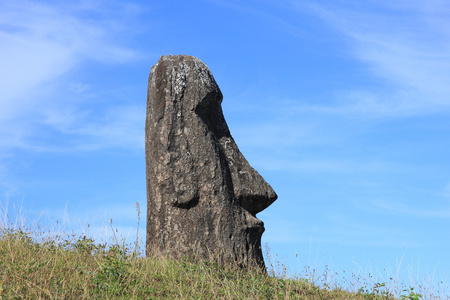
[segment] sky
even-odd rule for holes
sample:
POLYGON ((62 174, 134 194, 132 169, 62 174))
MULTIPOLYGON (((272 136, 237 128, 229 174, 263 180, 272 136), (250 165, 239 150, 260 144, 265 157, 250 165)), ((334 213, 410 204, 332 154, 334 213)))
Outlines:
POLYGON ((257 216, 266 224, 262 242, 270 247, 271 258, 282 262, 294 274, 301 275, 305 267, 379 275, 382 279, 397 277, 413 285, 424 281, 437 290, 450 284, 450 97, 450 5, 442 0, 352 1, 265 0, 121 1, 36 1, 19 0, 0 2, 0 224, 28 222, 89 234, 100 239, 113 228, 127 239, 144 238, 146 202, 144 140, 147 82, 150 69, 162 55, 195 55, 208 65, 223 93, 223 111, 232 135, 244 156, 277 192, 279 199, 257 216))

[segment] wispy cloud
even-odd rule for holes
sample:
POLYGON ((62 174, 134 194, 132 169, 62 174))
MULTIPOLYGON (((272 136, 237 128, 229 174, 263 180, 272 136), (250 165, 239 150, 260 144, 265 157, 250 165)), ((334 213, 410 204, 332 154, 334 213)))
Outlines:
POLYGON ((376 112, 386 114, 404 114, 441 111, 450 107, 450 88, 448 84, 450 77, 450 9, 441 1, 396 1, 391 3, 378 1, 358 2, 338 1, 326 4, 319 4, 311 2, 305 6, 304 2, 295 1, 294 5, 303 13, 307 11, 316 15, 334 29, 342 33, 348 46, 355 57, 367 65, 369 71, 375 76, 385 80, 383 91, 377 90, 347 91, 342 95, 353 103, 347 106, 350 111, 355 110, 376 112))
MULTIPOLYGON (((85 115, 85 111, 79 107, 80 101, 71 101, 71 97, 64 97, 65 102, 62 106, 59 95, 55 95, 55 89, 63 75, 74 70, 87 61, 94 61, 105 64, 122 63, 140 58, 139 53, 126 46, 126 38, 127 22, 137 13, 136 7, 126 4, 114 3, 88 2, 82 1, 76 4, 56 2, 16 1, 7 1, 0 4, 0 30, 2 66, 0 70, 0 88, 2 109, 0 113, 0 126, 9 130, 0 130, 2 147, 30 147, 30 140, 40 125, 51 126, 53 130, 58 130, 62 120, 65 124, 74 123, 85 115), (54 120, 57 115, 60 121, 54 120)), ((87 83, 66 83, 77 96, 90 88, 87 83)))
POLYGON ((306 243, 311 240, 315 243, 332 243, 338 245, 343 243, 371 247, 411 247, 415 248, 424 246, 419 242, 415 241, 412 233, 400 228, 393 228, 387 224, 381 225, 377 222, 371 223, 366 220, 363 222, 350 215, 335 212, 325 211, 321 216, 321 224, 317 224, 313 222, 307 222, 308 218, 305 217, 295 222, 282 219, 275 219, 268 214, 263 215, 261 218, 269 228, 264 236, 264 240, 270 243, 292 243, 293 241, 306 243))
MULTIPOLYGON (((78 205, 78 209, 75 208, 73 204, 66 203, 64 207, 41 210, 43 209, 35 210, 23 207, 23 203, 11 202, 8 199, 0 201, 0 227, 7 227, 16 229, 20 228, 30 230, 36 235, 35 238, 49 238, 53 236, 58 236, 64 239, 70 239, 74 234, 76 237, 85 236, 93 239, 97 242, 106 242, 121 243, 124 241, 129 244, 135 243, 138 236, 140 244, 145 238, 145 225, 143 213, 141 210, 141 219, 139 225, 137 217, 138 214, 137 209, 132 203, 108 205, 110 207, 93 207, 87 212, 78 205)), ((141 209, 145 211, 145 206, 141 209)))
POLYGON ((59 140, 57 146, 53 148, 43 140, 41 144, 37 143, 33 144, 33 149, 37 151, 65 152, 82 151, 92 151, 107 148, 138 149, 140 150, 144 148, 144 136, 145 108, 144 104, 140 105, 129 104, 108 107, 100 114, 94 112, 86 111, 81 112, 61 109, 47 112, 44 123, 50 127, 55 128, 62 134, 69 138, 65 141, 59 140))
POLYGON ((373 207, 375 209, 382 212, 396 214, 404 216, 409 216, 419 218, 437 218, 450 219, 450 207, 448 203, 440 205, 440 207, 436 208, 432 208, 429 204, 426 208, 409 205, 404 204, 391 201, 387 202, 387 201, 378 200, 376 201, 372 201, 373 207))
POLYGON ((283 14, 287 11, 291 10, 289 3, 285 3, 282 1, 274 1, 270 0, 260 1, 251 1, 223 0, 207 0, 210 2, 229 8, 246 13, 250 15, 254 15, 259 17, 263 19, 268 23, 274 24, 279 27, 293 35, 301 37, 308 36, 310 35, 310 32, 306 29, 296 25, 288 21, 282 17, 278 17, 274 11, 279 11, 283 14))

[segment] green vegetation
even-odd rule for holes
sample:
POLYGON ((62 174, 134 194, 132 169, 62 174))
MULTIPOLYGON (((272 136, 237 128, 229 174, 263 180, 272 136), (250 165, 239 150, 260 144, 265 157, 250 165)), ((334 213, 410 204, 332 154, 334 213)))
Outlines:
MULTIPOLYGON (((142 244, 139 240, 139 231, 140 211, 137 203, 138 221, 138 229, 135 242, 129 245, 119 241, 114 234, 112 243, 99 243, 84 235, 80 236, 63 234, 56 235, 54 230, 42 231, 37 225, 31 229, 24 226, 23 222, 19 225, 8 220, 6 210, 1 213, 0 228, 0 300, 5 299, 350 299, 394 299, 394 294, 403 300, 423 300, 422 293, 428 289, 419 286, 420 294, 411 287, 392 287, 392 283, 368 283, 365 279, 352 274, 350 283, 344 276, 338 283, 338 274, 326 270, 323 275, 306 268, 302 278, 288 276, 287 267, 273 258, 267 246, 266 253, 267 274, 258 269, 242 269, 233 265, 222 266, 213 261, 195 261, 189 258, 174 260, 161 257, 146 258, 142 256, 142 244)), ((425 299, 441 299, 428 291, 425 299)), ((111 220, 111 230, 115 233, 111 220)))
POLYGON ((346 292, 338 288, 320 288, 305 280, 280 279, 267 275, 256 269, 250 270, 242 269, 232 266, 220 266, 212 262, 194 262, 187 258, 179 261, 166 259, 161 257, 144 258, 136 254, 125 245, 115 244, 96 244, 93 240, 86 237, 67 239, 56 237, 37 242, 32 238, 30 233, 23 230, 2 229, 0 241, 0 299, 179 299, 391 299, 390 295, 382 289, 382 285, 375 286, 371 289, 353 293, 346 292))

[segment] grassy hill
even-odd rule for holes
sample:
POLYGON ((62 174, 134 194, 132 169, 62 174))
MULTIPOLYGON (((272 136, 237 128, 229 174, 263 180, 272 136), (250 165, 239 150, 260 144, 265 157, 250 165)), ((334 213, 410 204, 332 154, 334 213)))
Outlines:
MULTIPOLYGON (((220 266, 213 262, 204 261, 196 262, 188 258, 178 261, 160 257, 146 258, 135 254, 137 245, 131 245, 98 243, 86 237, 64 236, 55 236, 51 238, 36 238, 36 233, 20 229, 16 230, 1 228, 0 233, 0 299, 393 299, 382 284, 376 284, 371 287, 361 287, 357 292, 348 292, 336 287, 319 287, 305 279, 281 279, 274 276, 269 276, 259 270, 240 269, 234 266, 220 266)), ((404 295, 402 299, 419 299, 418 295, 412 292, 408 295, 404 295)), ((269 269, 269 275, 275 271, 269 269)))

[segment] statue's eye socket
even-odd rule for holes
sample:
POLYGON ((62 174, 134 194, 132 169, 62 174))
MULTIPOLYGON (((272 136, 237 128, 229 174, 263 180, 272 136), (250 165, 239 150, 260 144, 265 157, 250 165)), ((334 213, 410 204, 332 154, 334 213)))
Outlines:
POLYGON ((230 136, 230 133, 228 127, 224 118, 221 106, 222 95, 219 90, 218 92, 212 92, 206 95, 199 104, 196 108, 196 113, 204 122, 212 133, 219 138, 226 136, 230 136))

